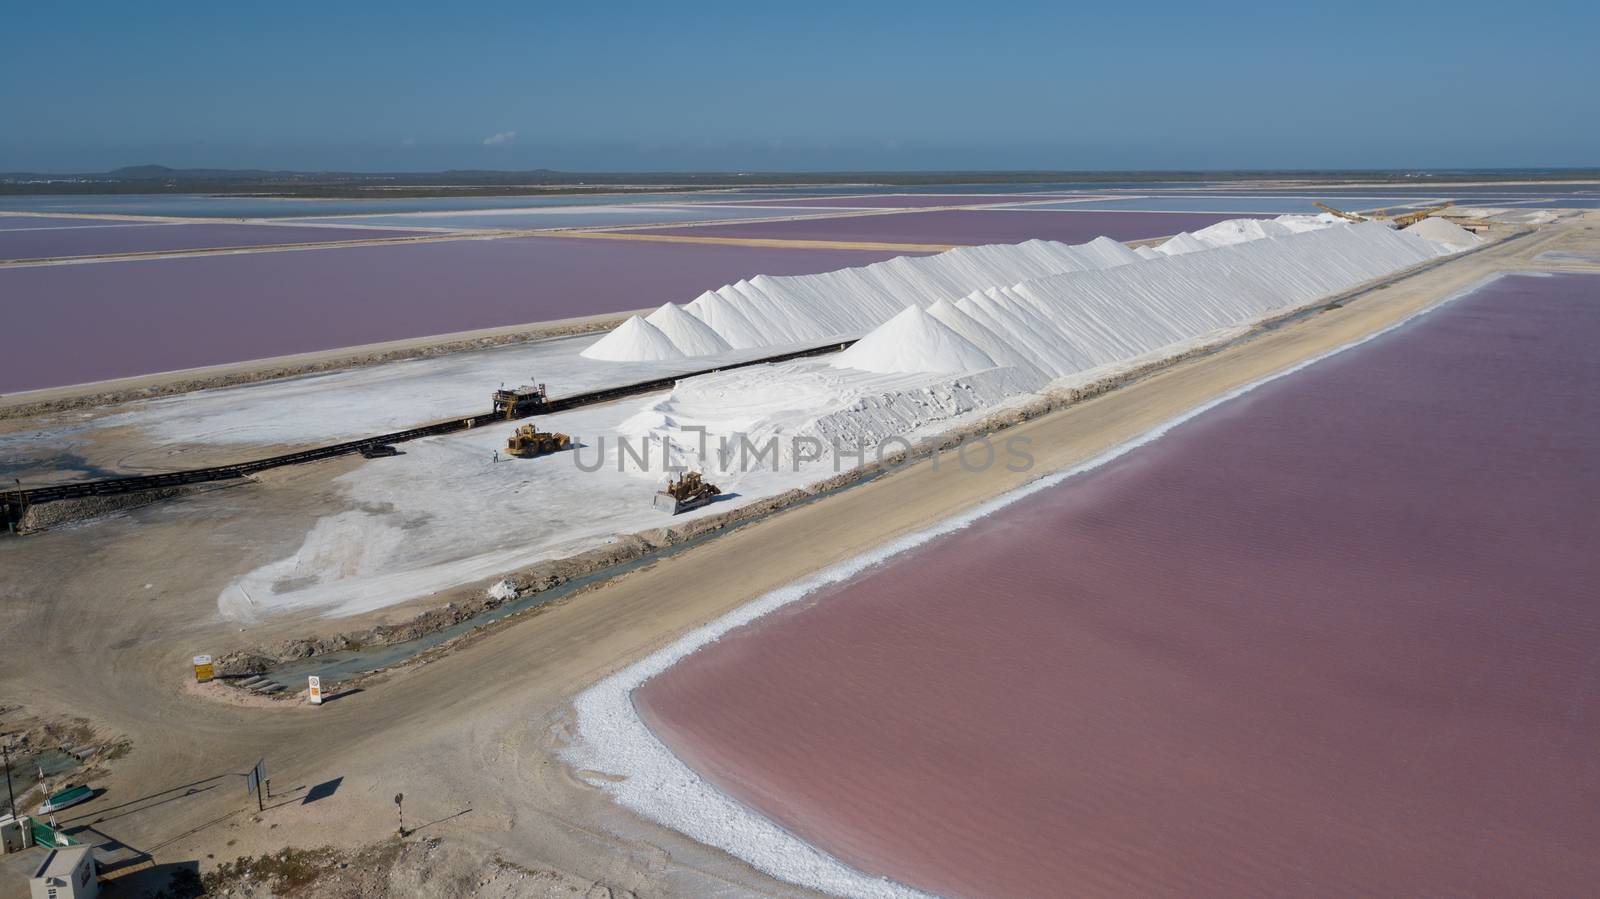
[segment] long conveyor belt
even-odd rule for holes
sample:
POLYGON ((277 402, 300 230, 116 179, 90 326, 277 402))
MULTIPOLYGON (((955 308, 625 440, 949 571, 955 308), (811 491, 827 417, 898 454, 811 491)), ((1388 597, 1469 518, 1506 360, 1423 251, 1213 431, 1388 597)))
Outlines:
MULTIPOLYGON (((390 444, 459 431, 506 420, 505 414, 492 411, 444 420, 404 430, 233 464, 144 475, 79 482, 0 492, 0 502, 5 502, 14 518, 28 505, 85 497, 118 495, 166 487, 236 479, 273 468, 316 461, 354 453, 374 444, 390 444)), ((847 341, 645 381, 550 399, 529 414, 554 413, 670 388, 681 379, 727 370, 833 353, 849 346, 854 341, 847 341)))

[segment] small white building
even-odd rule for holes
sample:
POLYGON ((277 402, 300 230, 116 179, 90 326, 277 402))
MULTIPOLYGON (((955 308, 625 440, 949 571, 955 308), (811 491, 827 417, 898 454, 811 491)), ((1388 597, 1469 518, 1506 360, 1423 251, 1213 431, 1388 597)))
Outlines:
POLYGON ((51 850, 36 871, 31 881, 31 899, 91 899, 98 896, 99 887, 95 860, 90 846, 71 846, 51 850))
POLYGON ((24 850, 32 845, 32 835, 28 820, 8 814, 0 817, 0 854, 7 854, 24 850))

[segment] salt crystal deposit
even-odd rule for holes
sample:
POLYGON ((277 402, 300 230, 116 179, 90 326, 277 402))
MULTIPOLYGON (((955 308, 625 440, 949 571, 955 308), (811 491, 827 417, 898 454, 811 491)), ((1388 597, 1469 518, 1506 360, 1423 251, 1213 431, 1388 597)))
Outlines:
POLYGON ((683 358, 686 354, 675 345, 672 339, 653 324, 635 315, 584 351, 580 355, 591 359, 611 361, 659 361, 683 358))
MULTIPOLYGON (((758 495, 772 479, 758 457, 765 452, 788 474, 798 474, 801 483, 818 476, 805 471, 842 471, 873 457, 873 449, 891 438, 913 439, 943 430, 955 418, 994 409, 1009 398, 1027 394, 1043 383, 1042 376, 1006 366, 961 374, 926 372, 886 374, 834 366, 822 360, 802 360, 731 370, 683 380, 669 395, 650 403, 616 428, 617 435, 636 445, 669 447, 674 461, 712 474, 719 485, 746 495, 758 495)), ((632 460, 619 454, 616 461, 630 470, 640 470, 632 460)))
MULTIPOLYGON (((829 459, 858 445, 931 432, 959 418, 1056 385, 1081 383, 1234 336, 1256 323, 1397 270, 1449 253, 1447 248, 1376 223, 1338 224, 1297 231, 1267 221, 1264 227, 1231 228, 1190 238, 1201 249, 1106 267, 1075 270, 977 290, 959 298, 907 304, 847 350, 829 359, 750 367, 689 379, 624 423, 622 433, 672 447, 676 458, 718 475, 719 483, 737 484, 743 475, 741 459, 730 449, 704 443, 703 433, 736 440, 733 446, 763 447, 774 440, 783 463, 829 459), (812 453, 795 449, 795 441, 819 440, 822 448, 812 453)), ((770 323, 750 302, 740 319, 756 331, 770 323)), ((718 296, 708 301, 732 322, 737 302, 718 296)))
POLYGON ((1273 220, 1251 219, 1237 219, 1224 221, 1192 233, 1185 232, 1170 238, 1158 247, 1139 254, 1145 258, 1155 258, 1157 254, 1176 255, 1240 243, 1322 229, 1346 223, 1344 219, 1325 213, 1317 216, 1297 215, 1285 215, 1273 220))
POLYGON ((1168 239, 1155 249, 1157 253, 1172 256, 1201 251, 1211 248, 1211 245, 1201 240, 1194 235, 1187 232, 1183 232, 1168 239))
POLYGON ((1156 248, 1131 249, 1104 236, 1076 247, 1038 239, 1019 244, 967 247, 925 257, 901 257, 876 264, 813 275, 774 277, 758 276, 706 292, 683 307, 668 302, 643 321, 661 334, 664 341, 630 321, 583 353, 589 358, 617 361, 648 361, 675 358, 666 346, 685 357, 712 355, 734 349, 822 344, 857 338, 912 306, 929 307, 942 300, 953 302, 971 293, 1069 273, 1110 270, 1154 259, 1329 228, 1342 221, 1326 216, 1284 216, 1274 220, 1241 219, 1223 222, 1192 234, 1179 234, 1156 248))
POLYGON ((1212 246, 1219 246, 1245 242, 1270 237, 1286 236, 1296 232, 1280 222, 1268 220, 1246 219, 1235 219, 1218 223, 1193 233, 1195 237, 1212 246))
POLYGON ((1481 244, 1482 238, 1448 220, 1435 217, 1429 217, 1407 227, 1404 232, 1448 247, 1453 250, 1462 250, 1481 244))
POLYGON ((914 372, 952 372, 975 371, 993 367, 996 363, 980 349, 919 306, 908 306, 905 310, 871 332, 850 348, 837 356, 832 364, 836 367, 883 373, 914 372))
MULTIPOLYGON (((824 344, 830 341, 856 338, 912 305, 926 306, 942 298, 952 301, 976 289, 1071 271, 1095 270, 1137 262, 1140 256, 1115 240, 1100 238, 1077 247, 1038 239, 1019 244, 962 248, 926 257, 901 257, 872 265, 813 275, 775 277, 759 276, 704 293, 680 310, 707 327, 697 330, 665 306, 650 315, 648 323, 658 329, 679 352, 689 356, 756 347, 824 344), (711 334, 728 346, 715 348, 711 334)), ((638 354, 662 352, 659 346, 631 332, 607 337, 584 354, 590 358, 620 361, 643 361, 668 357, 638 354)))
POLYGON ((1294 232, 1316 230, 1333 225, 1344 224, 1347 220, 1330 213, 1322 213, 1315 215, 1282 215, 1272 221, 1294 232))
POLYGON ((1230 244, 1102 270, 1074 272, 974 292, 954 305, 1005 343, 1015 347, 1053 379, 1130 362, 1155 354, 1171 353, 1396 270, 1448 253, 1446 248, 1375 223, 1341 225, 1230 244))
POLYGON ((928 314, 941 322, 980 350, 998 365, 1014 368, 1038 375, 1041 382, 1047 379, 1037 364, 1039 360, 1012 341, 986 326, 961 309, 957 304, 942 299, 928 308, 928 314))
POLYGON ((710 355, 725 352, 733 348, 712 327, 684 311, 681 306, 668 302, 646 317, 645 321, 659 329, 684 356, 710 355))
MULTIPOLYGON (((660 479, 662 451, 670 447, 674 462, 701 468, 739 504, 774 495, 878 458, 873 448, 933 436, 1057 388, 1089 381, 1233 336, 1262 320, 1450 251, 1447 246, 1374 223, 1338 224, 1239 242, 1150 259, 1108 240, 1077 247, 1038 242, 1018 247, 983 247, 808 278, 759 278, 702 296, 698 311, 670 306, 631 320, 590 346, 589 359, 654 357, 665 362, 583 363, 592 383, 609 383, 599 371, 658 373, 716 344, 690 317, 724 340, 742 329, 749 348, 720 356, 747 358, 798 334, 865 334, 852 350, 837 356, 746 367, 681 380, 675 389, 632 408, 620 403, 552 414, 540 423, 583 438, 571 457, 602 463, 602 470, 576 479, 565 466, 494 464, 505 434, 492 432, 415 442, 399 465, 359 468, 340 482, 352 507, 318 521, 299 549, 236 580, 218 598, 223 614, 249 621, 264 609, 319 608, 340 616, 360 612, 590 546, 610 536, 656 526, 658 515, 636 499, 660 479), (623 457, 618 438, 652 448, 653 467, 644 468, 623 457), (489 498, 464 505, 461 495, 489 498)), ((274 428, 303 427, 304 402, 292 391, 299 417, 287 412, 274 428)), ((339 420, 331 407, 317 417, 339 420)), ((1226 240, 1250 229, 1227 229, 1226 240)))

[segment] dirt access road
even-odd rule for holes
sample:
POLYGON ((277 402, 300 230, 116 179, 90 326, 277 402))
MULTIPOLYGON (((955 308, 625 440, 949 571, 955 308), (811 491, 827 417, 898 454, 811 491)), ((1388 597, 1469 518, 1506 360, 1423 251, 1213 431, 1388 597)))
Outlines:
MULTIPOLYGON (((320 495, 343 463, 308 467, 265 485, 218 492, 214 500, 259 512, 227 534, 183 501, 96 523, 0 543, 0 693, 37 715, 83 715, 108 736, 126 736, 133 750, 100 782, 106 794, 60 818, 83 839, 118 841, 112 858, 153 859, 154 865, 216 861, 293 846, 353 846, 386 838, 397 828, 394 794, 404 792, 405 825, 473 852, 563 874, 563 882, 587 883, 616 895, 807 895, 620 808, 570 773, 555 755, 567 732, 570 697, 589 683, 764 592, 950 516, 1044 474, 1075 464, 1227 391, 1393 323, 1498 272, 1527 269, 1600 271, 1600 266, 1534 261, 1543 250, 1600 255, 1600 236, 1592 215, 1472 254, 1219 352, 1181 364, 1087 402, 1018 426, 1012 433, 1029 438, 1038 464, 1031 472, 966 472, 956 465, 920 463, 830 498, 780 514, 641 570, 513 625, 493 630, 429 664, 397 669, 319 708, 292 702, 228 703, 200 695, 187 682, 188 656, 242 637, 215 615, 217 547, 245 544, 263 560, 281 551, 273 533, 298 534, 296 503, 320 495), (246 796, 242 774, 261 756, 270 766, 274 798, 263 815, 246 796)), ((269 622, 248 638, 306 630, 309 622, 269 622)))

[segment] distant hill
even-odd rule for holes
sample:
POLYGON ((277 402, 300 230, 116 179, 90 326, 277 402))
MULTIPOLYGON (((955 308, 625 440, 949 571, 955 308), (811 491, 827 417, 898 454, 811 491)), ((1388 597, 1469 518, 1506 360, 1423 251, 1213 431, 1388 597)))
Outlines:
POLYGON ((248 169, 174 168, 158 164, 140 164, 97 173, 0 172, 0 194, 137 194, 188 193, 316 198, 384 197, 528 195, 606 191, 687 190, 765 186, 923 186, 952 185, 1250 181, 1259 183, 1314 182, 1322 184, 1348 182, 1412 184, 1475 181, 1539 180, 1544 181, 1600 180, 1600 169, 1427 170, 1077 171, 767 172, 567 172, 543 168, 519 171, 451 170, 440 172, 376 172, 300 171, 248 169))

